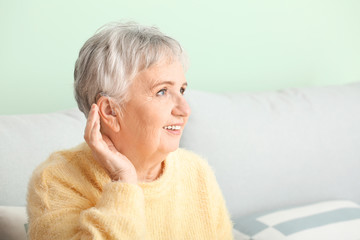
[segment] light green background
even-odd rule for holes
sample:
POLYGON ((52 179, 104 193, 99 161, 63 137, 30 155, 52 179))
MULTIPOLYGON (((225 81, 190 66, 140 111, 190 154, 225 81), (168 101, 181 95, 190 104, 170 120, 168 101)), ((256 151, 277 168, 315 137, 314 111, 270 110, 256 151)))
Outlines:
POLYGON ((0 46, 0 114, 36 113, 60 110, 77 106, 73 97, 73 68, 78 52, 82 45, 99 27, 108 22, 118 20, 132 20, 145 24, 156 25, 164 32, 178 40, 187 51, 191 63, 187 78, 191 88, 216 92, 237 91, 262 91, 282 88, 346 83, 360 80, 360 0, 251 0, 246 1, 236 0, 213 1, 207 0, 156 0, 148 1, 132 0, 78 1, 24 0, 0 1, 0 27, 1 31, 0 46))

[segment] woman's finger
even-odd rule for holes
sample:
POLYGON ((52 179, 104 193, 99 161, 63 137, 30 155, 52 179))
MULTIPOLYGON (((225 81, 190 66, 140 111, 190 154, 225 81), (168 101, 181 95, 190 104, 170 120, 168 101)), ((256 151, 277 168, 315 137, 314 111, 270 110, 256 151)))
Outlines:
POLYGON ((86 140, 91 148, 93 148, 98 151, 103 147, 102 137, 100 131, 100 117, 98 112, 98 108, 95 104, 90 111, 89 117, 88 124, 86 128, 86 140))
POLYGON ((84 137, 87 142, 90 140, 90 135, 92 127, 93 129, 95 114, 96 108, 96 104, 93 104, 88 115, 88 117, 84 133, 84 137))
POLYGON ((98 110, 95 106, 94 112, 95 110, 93 121, 94 122, 91 128, 90 127, 89 138, 90 142, 96 147, 98 148, 102 146, 102 137, 100 131, 100 117, 98 111, 98 110))
POLYGON ((91 127, 89 127, 89 142, 93 151, 100 155, 105 156, 107 155, 109 150, 106 142, 104 141, 102 133, 100 131, 100 117, 97 106, 95 106, 94 109, 94 114, 92 115, 92 119, 93 123, 91 127))

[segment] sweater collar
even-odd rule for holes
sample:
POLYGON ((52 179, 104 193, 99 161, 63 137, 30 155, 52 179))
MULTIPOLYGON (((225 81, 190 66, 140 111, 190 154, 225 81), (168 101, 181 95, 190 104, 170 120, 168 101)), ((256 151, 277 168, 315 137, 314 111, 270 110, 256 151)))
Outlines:
MULTIPOLYGON (((138 185, 143 189, 144 195, 148 197, 155 196, 159 196, 167 192, 167 189, 172 185, 170 181, 174 180, 175 168, 175 163, 178 157, 178 153, 179 149, 178 149, 173 152, 169 153, 164 161, 164 167, 162 173, 159 178, 152 182, 139 182, 138 185)), ((104 177, 104 178, 108 179, 108 177, 105 171, 93 158, 90 147, 88 146, 86 142, 84 142, 81 147, 83 147, 87 155, 87 157, 92 158, 94 162, 96 167, 103 173, 104 177)))

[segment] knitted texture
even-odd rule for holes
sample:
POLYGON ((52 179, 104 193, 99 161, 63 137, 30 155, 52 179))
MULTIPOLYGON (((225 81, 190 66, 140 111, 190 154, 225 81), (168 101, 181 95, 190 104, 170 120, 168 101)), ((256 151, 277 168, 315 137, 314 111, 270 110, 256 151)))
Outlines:
POLYGON ((169 154, 164 163, 164 169, 162 175, 153 182, 147 183, 130 184, 118 182, 112 182, 104 170, 93 158, 88 144, 84 143, 72 149, 54 153, 35 170, 29 184, 27 199, 28 203, 27 208, 29 219, 29 238, 38 240, 47 239, 130 239, 134 240, 155 239, 219 239, 223 240, 232 239, 232 224, 220 189, 213 172, 205 160, 190 151, 179 149, 169 154))

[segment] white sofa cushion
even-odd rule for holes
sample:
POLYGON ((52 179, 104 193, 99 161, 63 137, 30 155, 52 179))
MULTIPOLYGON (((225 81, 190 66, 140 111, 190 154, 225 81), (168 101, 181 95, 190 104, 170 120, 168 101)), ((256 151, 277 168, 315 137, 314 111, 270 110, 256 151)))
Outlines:
POLYGON ((15 206, 25 206, 26 202, 26 197, 27 185, 32 172, 41 162, 45 161, 50 154, 55 151, 72 147, 83 141, 83 134, 86 120, 82 113, 76 109, 69 110, 52 113, 42 114, 12 115, 0 116, 0 158, 1 162, 0 175, 0 205, 15 206))
POLYGON ((0 239, 3 240, 25 240, 26 238, 26 233, 25 226, 24 226, 27 222, 27 218, 26 211, 25 207, 0 206, 0 239))
POLYGON ((243 217, 234 220, 235 223, 234 228, 240 232, 235 233, 244 239, 261 240, 311 240, 316 240, 320 239, 333 240, 343 239, 350 240, 356 240, 360 239, 360 206, 354 202, 348 201, 327 201, 299 207, 290 208, 272 212, 254 214, 254 215, 243 217))
POLYGON ((338 86, 287 89, 269 92, 220 94, 189 90, 186 96, 193 111, 181 140, 181 146, 200 154, 207 159, 214 170, 230 211, 233 217, 289 206, 332 199, 347 199, 360 203, 360 82, 338 86))

